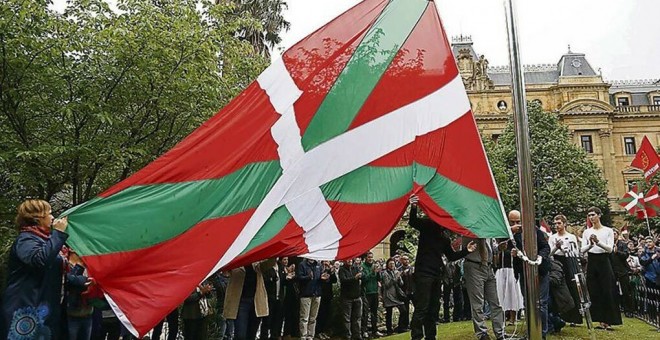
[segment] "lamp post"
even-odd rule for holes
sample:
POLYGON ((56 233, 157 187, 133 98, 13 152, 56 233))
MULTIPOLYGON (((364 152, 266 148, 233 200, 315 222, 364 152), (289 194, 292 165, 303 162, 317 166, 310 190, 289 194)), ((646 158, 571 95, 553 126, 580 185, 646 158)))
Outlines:
POLYGON ((536 204, 536 210, 538 223, 540 228, 543 217, 543 212, 541 208, 542 192, 542 186, 548 183, 552 183, 554 178, 551 175, 541 176, 541 170, 549 168, 549 163, 542 161, 537 163, 535 167, 536 171, 536 175, 534 181, 534 185, 536 196, 535 202, 536 204))

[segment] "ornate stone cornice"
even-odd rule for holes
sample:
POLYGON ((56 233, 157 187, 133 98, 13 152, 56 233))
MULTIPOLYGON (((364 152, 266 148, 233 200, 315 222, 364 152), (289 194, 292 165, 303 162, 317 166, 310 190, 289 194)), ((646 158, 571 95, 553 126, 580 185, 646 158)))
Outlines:
POLYGON ((629 119, 650 118, 660 118, 660 113, 639 113, 631 114, 623 113, 625 114, 619 113, 617 113, 612 115, 613 120, 614 119, 629 119))
MULTIPOLYGON (((534 64, 530 65, 523 65, 523 72, 541 72, 554 71, 558 71, 558 68, 556 64, 534 64)), ((507 64, 503 66, 493 66, 488 68, 488 73, 510 73, 510 68, 507 64)))
POLYGON ((637 79, 635 80, 615 80, 607 81, 610 83, 614 86, 634 86, 655 85, 660 85, 660 79, 637 79))

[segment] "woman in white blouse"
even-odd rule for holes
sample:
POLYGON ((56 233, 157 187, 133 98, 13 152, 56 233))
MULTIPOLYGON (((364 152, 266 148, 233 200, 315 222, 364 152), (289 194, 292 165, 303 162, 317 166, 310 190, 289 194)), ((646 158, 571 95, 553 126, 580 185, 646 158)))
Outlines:
POLYGON ((570 233, 566 230, 567 224, 567 218, 561 214, 554 217, 553 222, 557 232, 550 237, 549 242, 552 257, 561 263, 563 268, 565 280, 575 304, 574 308, 560 315, 563 320, 572 324, 582 324, 582 317, 579 310, 580 306, 580 300, 576 285, 573 280, 580 264, 579 259, 579 248, 576 236, 570 233))
POLYGON ((610 255, 614 246, 614 234, 612 229, 601 224, 600 220, 601 210, 595 206, 588 209, 588 217, 592 224, 592 228, 586 229, 582 236, 582 253, 588 253, 587 278, 587 283, 588 289, 592 302, 590 309, 593 321, 600 322, 600 329, 612 330, 611 325, 618 325, 622 324, 621 314, 617 297, 618 293, 616 285, 616 280, 611 266, 610 255))

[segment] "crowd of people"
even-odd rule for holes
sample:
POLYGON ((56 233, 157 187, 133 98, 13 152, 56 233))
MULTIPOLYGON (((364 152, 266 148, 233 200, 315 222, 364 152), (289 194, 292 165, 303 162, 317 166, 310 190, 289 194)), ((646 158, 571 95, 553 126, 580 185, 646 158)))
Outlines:
MULTIPOLYGON (((642 304, 632 298, 640 285, 655 291, 660 285, 660 249, 654 236, 640 237, 600 224, 601 211, 593 206, 586 214, 593 227, 576 229, 572 234, 565 215, 554 216, 552 233, 535 228, 540 263, 525 258, 520 212, 514 210, 507 215, 514 239, 473 239, 452 234, 429 219, 417 216, 417 198, 412 196, 409 224, 420 232, 414 264, 408 255, 401 253, 388 259, 375 259, 372 253, 342 261, 326 261, 289 257, 271 259, 216 273, 203 282, 151 332, 151 339, 177 339, 181 327, 185 340, 208 339, 271 339, 298 338, 306 340, 336 337, 347 339, 369 339, 389 334, 409 332, 412 339, 435 339, 438 323, 471 320, 477 339, 492 339, 487 323, 489 318, 494 339, 505 339, 505 325, 517 323, 522 317, 525 274, 523 267, 525 260, 538 266, 540 313, 543 337, 552 332, 559 332, 567 324, 583 324, 583 310, 589 307, 576 284, 586 284, 591 298, 591 315, 598 328, 613 330, 612 326, 622 324, 621 312, 628 316, 643 310, 657 317, 658 313, 651 304, 642 304)), ((10 339, 134 339, 122 326, 74 250, 66 247, 67 218, 54 220, 49 203, 39 200, 28 200, 19 206, 16 220, 20 232, 10 251, 8 284, 2 300, 3 332, 10 339)), ((645 298, 657 301, 660 297, 650 292, 645 298)))

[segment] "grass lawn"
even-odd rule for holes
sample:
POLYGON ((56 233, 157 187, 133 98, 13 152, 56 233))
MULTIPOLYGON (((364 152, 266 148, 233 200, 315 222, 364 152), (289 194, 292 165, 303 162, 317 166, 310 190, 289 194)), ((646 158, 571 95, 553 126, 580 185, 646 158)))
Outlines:
MULTIPOLYGON (((633 340, 660 339, 660 334, 651 326, 637 319, 625 318, 622 326, 614 326, 615 331, 595 330, 596 339, 618 339, 633 340)), ((446 324, 440 324, 438 327, 438 334, 436 338, 446 340, 458 340, 475 339, 471 322, 453 322, 446 324)), ((560 340, 590 339, 588 331, 585 325, 573 327, 567 326, 563 328, 560 334, 554 335, 550 335, 547 339, 560 340)), ((389 340, 406 340, 410 339, 410 333, 404 333, 393 336, 381 338, 389 340)), ((527 329, 520 329, 526 325, 520 323, 517 334, 524 333, 527 329)), ((507 327, 507 334, 513 333, 514 327, 507 327)), ((491 337, 494 334, 490 333, 491 337)))

